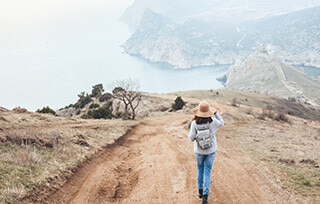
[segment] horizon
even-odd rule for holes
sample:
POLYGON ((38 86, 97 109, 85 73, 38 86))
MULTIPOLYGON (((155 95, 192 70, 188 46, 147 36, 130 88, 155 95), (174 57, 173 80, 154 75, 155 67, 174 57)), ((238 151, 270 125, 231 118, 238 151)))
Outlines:
MULTIPOLYGON (((34 111, 43 107, 49 106, 55 109, 61 108, 62 104, 67 105, 61 101, 63 99, 53 99, 52 95, 60 85, 56 83, 56 86, 41 84, 43 81, 40 77, 47 77, 44 72, 50 73, 57 76, 51 68, 61 66, 61 59, 58 63, 53 61, 57 56, 49 56, 44 59, 41 58, 48 49, 60 49, 59 44, 61 40, 70 40, 63 36, 58 36, 67 29, 72 30, 65 26, 71 25, 74 26, 74 30, 79 30, 80 25, 72 25, 74 20, 82 22, 84 18, 97 15, 97 13, 106 13, 107 21, 111 18, 119 18, 127 7, 133 3, 133 0, 125 0, 120 2, 115 0, 97 0, 89 1, 83 0, 79 1, 73 0, 59 0, 55 1, 43 0, 35 0, 25 1, 13 0, 2 3, 0 10, 0 27, 6 32, 0 32, 0 88, 2 95, 2 100, 0 100, 0 106, 7 109, 12 109, 16 107, 21 107, 34 111), (40 86, 47 87, 47 91, 41 90, 40 86), (59 105, 52 100, 60 100, 59 105), (36 70, 44 70, 37 72, 38 75, 34 74, 36 70), (37 53, 31 55, 32 51, 37 53)), ((73 103, 77 96, 78 91, 72 91, 71 95, 67 101, 73 103)), ((93 35, 87 29, 86 36, 93 35)), ((68 76, 66 80, 72 79, 74 76, 68 76)), ((89 84, 93 85, 101 82, 97 81, 89 84)), ((88 27, 88 23, 82 24, 88 27)), ((64 73, 61 77, 66 77, 64 73)), ((92 21, 97 19, 89 19, 92 21)), ((88 42, 83 42, 84 45, 88 42)), ((95 35, 98 35, 100 31, 95 35)))
MULTIPOLYGON (((114 54, 105 48, 113 45, 113 51, 122 54, 119 45, 125 41, 126 32, 117 33, 107 24, 103 24, 111 18, 119 19, 125 10, 135 2, 134 0, 125 0, 120 2, 115 0, 95 0, 91 1, 59 0, 55 1, 43 0, 34 0, 26 1, 12 0, 1 4, 0 11, 0 26, 5 31, 0 33, 0 75, 2 99, 0 102, 0 106, 9 109, 20 107, 30 110, 36 110, 46 106, 58 109, 76 101, 78 92, 90 91, 91 86, 100 83, 107 84, 110 76, 101 76, 106 73, 101 69, 107 69, 111 66, 117 69, 128 65, 120 61, 116 64, 107 58, 114 58, 114 54), (60 82, 67 81, 73 87, 68 87, 60 82), (82 50, 82 53, 74 53, 75 49, 82 50), (101 59, 108 63, 107 66, 99 61, 101 59), (103 41, 101 35, 104 35, 108 42, 103 41), (84 76, 88 78, 86 84, 83 82, 84 76), (97 25, 91 26, 92 22, 98 21, 97 25), (74 49, 66 51, 67 45, 74 49), (109 35, 105 35, 108 30, 113 32, 109 35), (86 56, 83 52, 88 52, 92 55, 86 56), (74 73, 75 69, 82 74, 74 73), (59 75, 57 69, 62 70, 59 75), (113 37, 119 38, 114 41, 113 37), (84 69, 91 69, 86 72, 84 69), (63 93, 67 92, 69 96, 63 93), (77 35, 79 32, 82 36, 77 35)), ((157 69, 150 63, 139 69, 140 73, 135 73, 134 76, 149 77, 145 72, 144 68, 157 69)), ((140 60, 126 54, 125 59, 130 61, 129 66, 143 66, 136 61, 140 60)), ((165 79, 156 81, 168 84, 165 79)), ((157 66, 161 71, 163 71, 163 67, 157 66)), ((156 79, 163 76, 155 75, 156 79)), ((176 79, 182 76, 177 74, 176 79)), ((315 2, 314 0, 310 0, 307 2, 315 2)), ((154 74, 160 73, 155 70, 154 74)), ((126 28, 125 32, 130 29, 126 28)))

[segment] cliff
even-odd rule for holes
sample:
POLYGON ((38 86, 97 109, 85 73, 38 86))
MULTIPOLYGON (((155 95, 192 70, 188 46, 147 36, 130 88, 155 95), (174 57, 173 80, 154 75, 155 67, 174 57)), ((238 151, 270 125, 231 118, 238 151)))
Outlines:
POLYGON ((210 66, 218 64, 233 64, 239 59, 248 57, 253 52, 263 46, 267 46, 269 50, 285 61, 290 64, 296 64, 309 66, 320 67, 320 32, 319 34, 320 26, 319 20, 320 16, 320 7, 315 7, 283 15, 256 19, 249 21, 237 21, 231 22, 227 20, 219 18, 211 18, 207 19, 193 15, 181 18, 170 18, 160 13, 156 13, 150 8, 146 9, 141 18, 140 23, 135 33, 122 45, 125 52, 131 55, 138 56, 152 62, 164 62, 178 68, 187 68, 205 66, 210 66), (150 24, 154 25, 150 30, 150 24))

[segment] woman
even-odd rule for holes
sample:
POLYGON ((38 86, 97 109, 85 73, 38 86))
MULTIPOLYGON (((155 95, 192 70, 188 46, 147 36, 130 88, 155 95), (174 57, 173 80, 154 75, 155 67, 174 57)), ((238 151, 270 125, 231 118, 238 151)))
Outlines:
POLYGON ((198 186, 199 198, 202 198, 202 204, 208 204, 208 198, 210 186, 210 181, 212 166, 216 154, 217 144, 216 138, 215 136, 217 131, 224 123, 223 119, 215 109, 210 107, 208 101, 203 101, 193 110, 194 114, 194 117, 190 128, 189 139, 194 142, 194 151, 196 156, 196 160, 198 169, 198 186), (203 147, 199 145, 199 139, 197 139, 197 133, 204 129, 209 129, 210 141, 209 147, 203 147))

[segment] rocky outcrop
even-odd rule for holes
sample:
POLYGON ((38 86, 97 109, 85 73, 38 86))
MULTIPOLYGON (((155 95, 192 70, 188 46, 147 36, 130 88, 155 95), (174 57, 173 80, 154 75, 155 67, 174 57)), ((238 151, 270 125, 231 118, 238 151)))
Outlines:
MULTIPOLYGON (((211 23, 198 20, 191 19, 181 23, 177 23, 159 14, 153 12, 149 9, 147 9, 142 19, 144 19, 137 30, 122 46, 126 53, 146 59, 152 62, 163 62, 178 68, 187 68, 205 66, 210 66, 220 64, 232 64, 238 56, 237 52, 236 39, 242 36, 235 32, 235 28, 231 26, 219 25, 212 26, 211 23), (224 35, 226 34, 233 37, 227 42, 224 41, 224 35)), ((246 50, 242 50, 243 53, 248 54, 246 50)))
POLYGON ((248 57, 254 51, 266 45, 269 50, 288 63, 319 67, 320 69, 320 26, 319 22, 320 12, 320 7, 316 7, 301 11, 274 17, 252 21, 240 22, 236 24, 232 24, 227 21, 214 19, 184 18, 178 20, 174 18, 169 18, 148 8, 145 11, 141 18, 140 24, 135 33, 122 45, 126 53, 132 55, 141 57, 151 62, 157 62, 166 63, 177 68, 186 68, 217 65, 218 64, 233 64, 239 59, 248 57))

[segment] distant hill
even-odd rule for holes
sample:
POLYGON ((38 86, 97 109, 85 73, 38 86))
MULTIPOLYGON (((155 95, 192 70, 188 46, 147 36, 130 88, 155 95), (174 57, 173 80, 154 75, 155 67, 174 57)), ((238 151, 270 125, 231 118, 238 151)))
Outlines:
POLYGON ((320 6, 281 15, 242 21, 229 21, 224 18, 206 18, 204 14, 185 16, 180 18, 168 17, 165 12, 160 9, 156 12, 149 8, 145 9, 141 16, 140 24, 133 35, 122 45, 125 52, 131 55, 138 56, 153 62, 163 62, 178 68, 186 68, 206 66, 210 66, 218 64, 234 64, 237 59, 247 57, 256 50, 264 46, 268 47, 269 51, 275 53, 280 58, 290 64, 296 64, 309 66, 320 67, 320 20, 320 6))
POLYGON ((264 45, 271 45, 271 49, 277 56, 279 58, 283 59, 288 62, 294 64, 301 64, 307 66, 311 66, 320 67, 320 14, 320 7, 315 7, 283 15, 273 17, 247 24, 244 32, 245 36, 241 41, 240 45, 248 48, 248 49, 258 43, 264 45))
POLYGON ((251 55, 244 61, 231 66, 226 76, 226 80, 225 89, 244 91, 249 91, 284 98, 288 98, 314 105, 320 104, 320 82, 318 79, 312 78, 303 72, 298 70, 297 69, 282 62, 273 55, 268 54, 266 50, 262 50, 251 55))
POLYGON ((177 19, 190 18, 218 20, 228 21, 245 21, 255 19, 259 19, 292 12, 316 6, 320 6, 320 2, 317 0, 306 0, 302 1, 298 0, 286 0, 278 1, 275 3, 270 3, 269 1, 259 0, 226 0, 222 1, 216 0, 174 0, 176 1, 168 0, 135 0, 132 5, 127 8, 121 17, 121 20, 133 27, 138 27, 142 18, 144 11, 148 8, 155 12, 173 19, 177 19))

